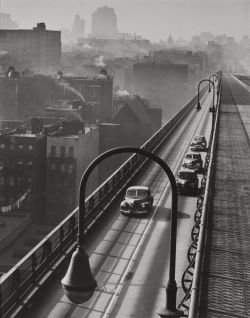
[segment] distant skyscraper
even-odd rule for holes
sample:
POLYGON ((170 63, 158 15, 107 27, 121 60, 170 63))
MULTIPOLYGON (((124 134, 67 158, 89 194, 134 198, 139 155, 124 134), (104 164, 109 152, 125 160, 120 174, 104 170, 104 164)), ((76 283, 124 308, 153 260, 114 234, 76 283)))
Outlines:
POLYGON ((117 24, 117 18, 113 8, 110 8, 106 6, 100 8, 99 9, 98 7, 96 11, 92 13, 92 36, 97 37, 104 37, 111 38, 118 33, 117 24))
POLYGON ((15 21, 14 22, 11 18, 10 14, 8 14, 0 12, 0 29, 6 29, 10 30, 14 29, 18 29, 18 25, 15 21))
POLYGON ((85 34, 85 20, 81 19, 79 15, 76 15, 75 18, 71 32, 71 40, 75 42, 76 42, 78 38, 84 38, 85 34))
POLYGON ((174 43, 173 39, 171 35, 172 34, 170 34, 167 41, 167 47, 169 47, 169 48, 173 47, 174 43))

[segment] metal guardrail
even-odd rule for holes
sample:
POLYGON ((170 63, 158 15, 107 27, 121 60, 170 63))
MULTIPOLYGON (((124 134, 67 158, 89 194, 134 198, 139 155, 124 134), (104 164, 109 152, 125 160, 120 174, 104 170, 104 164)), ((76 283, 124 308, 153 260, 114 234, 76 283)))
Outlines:
MULTIPOLYGON (((214 157, 216 149, 216 145, 215 143, 218 133, 218 118, 221 93, 221 81, 220 83, 218 99, 218 104, 216 108, 216 113, 214 129, 211 133, 209 141, 209 145, 204 168, 205 172, 201 182, 201 193, 197 200, 197 209, 194 215, 194 225, 191 232, 191 244, 187 252, 188 265, 185 270, 182 277, 182 287, 185 293, 185 294, 178 307, 184 310, 184 317, 193 318, 197 318, 201 281, 201 272, 203 264, 207 222, 208 214, 211 204, 213 173, 214 157)), ((221 79, 221 72, 220 77, 221 79)))
MULTIPOLYGON (((11 315, 16 316, 23 309, 38 292, 40 286, 46 283, 56 270, 73 250, 75 246, 77 226, 77 216, 78 208, 77 208, 57 226, 37 245, 7 273, 0 279, 0 317, 5 318, 11 315)), ((97 189, 86 199, 86 233, 107 210, 107 208, 115 199, 144 165, 149 160, 138 154, 134 154, 127 160, 97 189)), ((182 120, 187 113, 194 107, 197 101, 197 96, 195 96, 175 115, 146 142, 140 147, 146 150, 154 152, 159 148, 169 135, 182 120)), ((207 88, 206 86, 200 93, 204 96, 207 88)))

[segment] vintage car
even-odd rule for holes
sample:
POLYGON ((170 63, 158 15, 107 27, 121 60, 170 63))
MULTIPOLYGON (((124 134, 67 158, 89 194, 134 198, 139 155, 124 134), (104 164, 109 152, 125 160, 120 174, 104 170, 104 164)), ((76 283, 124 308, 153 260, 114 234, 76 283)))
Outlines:
POLYGON ((195 170, 196 173, 198 173, 202 172, 203 164, 202 158, 200 153, 191 152, 187 152, 189 153, 186 153, 183 161, 182 166, 184 168, 195 170))
POLYGON ((126 215, 141 215, 149 213, 152 207, 153 203, 153 197, 149 188, 150 187, 142 186, 132 186, 127 189, 125 197, 125 199, 121 202, 120 207, 120 212, 126 215))
POLYGON ((199 135, 195 136, 194 136, 190 144, 190 149, 193 151, 206 151, 207 144, 205 136, 199 135))
POLYGON ((191 193, 196 195, 198 193, 199 187, 199 183, 197 173, 193 170, 189 169, 181 168, 178 173, 176 180, 178 191, 179 194, 189 194, 191 193))

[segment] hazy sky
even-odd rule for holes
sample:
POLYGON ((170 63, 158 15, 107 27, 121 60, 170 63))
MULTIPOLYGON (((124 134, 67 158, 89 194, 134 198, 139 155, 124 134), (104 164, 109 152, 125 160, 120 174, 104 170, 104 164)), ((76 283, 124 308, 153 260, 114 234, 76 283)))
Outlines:
POLYGON ((71 28, 76 13, 86 20, 86 32, 90 33, 91 13, 98 7, 106 5, 114 8, 117 15, 118 25, 119 32, 136 33, 151 40, 166 39, 170 33, 175 39, 179 38, 188 39, 193 35, 205 31, 209 31, 215 34, 225 33, 234 36, 238 39, 245 34, 250 35, 250 0, 1 0, 2 12, 10 13, 13 19, 18 23, 20 28, 31 28, 38 22, 45 22, 48 29, 56 30, 63 28, 71 28))

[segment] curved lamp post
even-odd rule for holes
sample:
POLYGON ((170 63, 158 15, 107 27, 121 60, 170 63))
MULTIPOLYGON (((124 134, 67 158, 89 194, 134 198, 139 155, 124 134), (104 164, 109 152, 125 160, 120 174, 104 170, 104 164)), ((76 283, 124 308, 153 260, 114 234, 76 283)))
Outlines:
MULTIPOLYGON (((210 81, 212 77, 213 84, 215 82, 214 78, 215 76, 218 82, 219 80, 219 78, 217 74, 212 74, 209 78, 210 81)), ((209 92, 211 92, 210 83, 209 84, 209 92)))
POLYGON ((204 81, 208 81, 209 83, 210 86, 210 82, 212 84, 213 88, 213 107, 211 108, 210 109, 211 113, 214 109, 214 97, 215 97, 214 90, 215 89, 214 84, 211 80, 207 79, 203 79, 205 80, 200 81, 198 85, 198 99, 196 109, 199 110, 201 109, 200 100, 200 87, 201 83, 206 82, 204 81))
POLYGON ((219 97, 221 87, 221 83, 222 73, 221 71, 217 73, 218 75, 216 76, 219 76, 219 82, 217 86, 217 100, 216 104, 218 107, 219 97))
POLYGON ((159 164, 163 169, 169 178, 172 190, 171 230, 170 253, 169 279, 166 289, 166 306, 157 313, 162 317, 180 317, 184 313, 176 308, 176 301, 177 287, 175 279, 176 244, 177 224, 178 193, 175 178, 171 170, 163 160, 154 154, 144 149, 131 147, 118 147, 107 151, 100 155, 94 160, 90 164, 85 171, 81 179, 80 185, 79 200, 78 225, 77 246, 76 251, 73 253, 69 267, 65 276, 61 281, 66 295, 70 300, 76 303, 81 303, 90 299, 97 285, 92 275, 87 254, 85 252, 83 246, 84 231, 85 209, 85 191, 88 178, 93 169, 102 161, 108 157, 115 154, 128 153, 136 153, 141 154, 151 159, 159 164))
MULTIPOLYGON (((219 94, 220 88, 221 75, 221 71, 217 73, 210 76, 209 79, 212 77, 214 79, 214 77, 216 77, 218 82, 217 87, 216 93, 217 95, 217 100, 216 105, 218 105, 219 94)), ((209 85, 209 92, 211 91, 210 86, 210 82, 209 85)), ((214 82, 214 80, 212 81, 214 82)))

